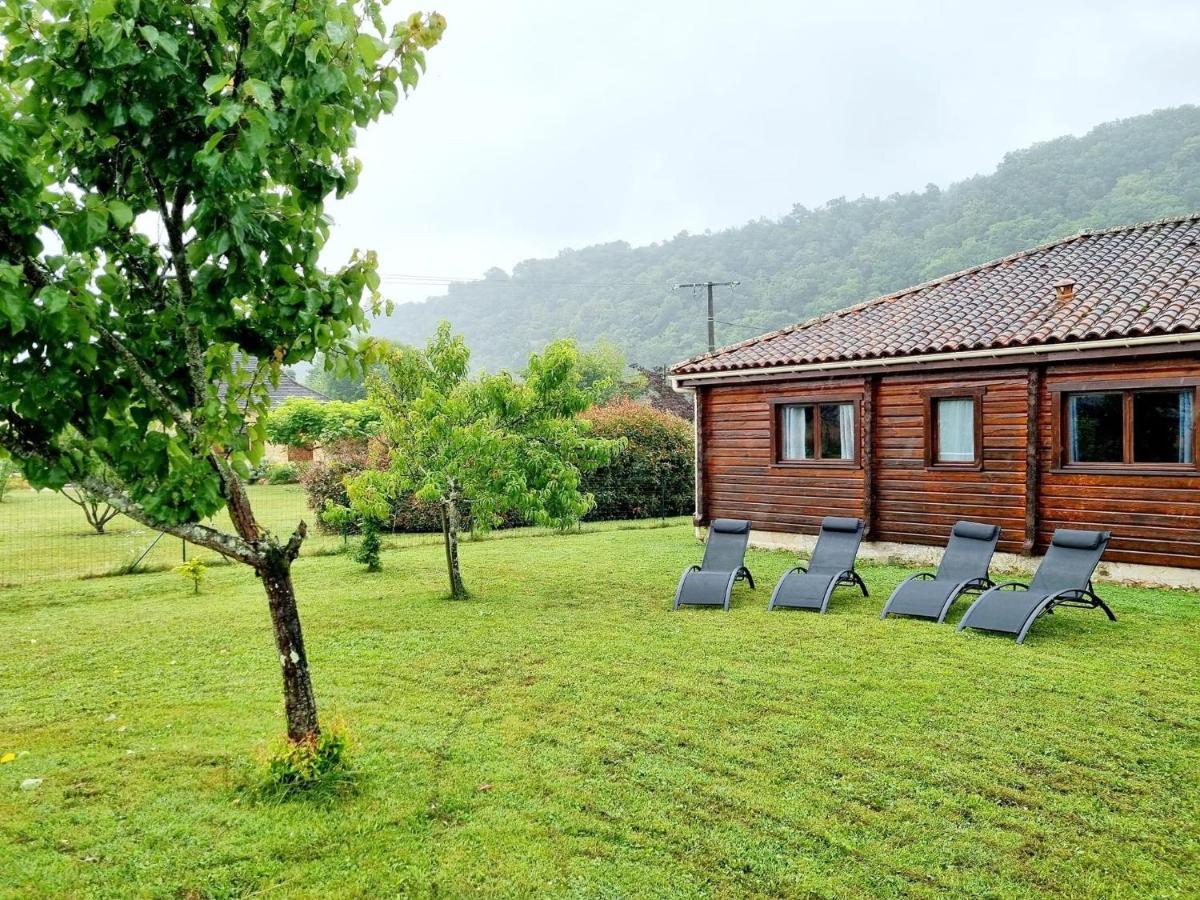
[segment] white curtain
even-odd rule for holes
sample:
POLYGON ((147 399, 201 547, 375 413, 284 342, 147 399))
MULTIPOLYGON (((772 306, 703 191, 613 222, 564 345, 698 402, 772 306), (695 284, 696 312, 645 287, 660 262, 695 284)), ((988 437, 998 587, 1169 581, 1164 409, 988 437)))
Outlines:
POLYGON ((1190 389, 1179 393, 1179 431, 1180 435, 1179 454, 1179 462, 1187 464, 1193 462, 1193 393, 1190 389))
POLYGON ((785 406, 782 411, 783 415, 782 420, 783 435, 782 446, 782 458, 787 460, 800 459, 806 459, 806 431, 805 408, 801 406, 785 406))
POLYGON ((841 459, 848 460, 854 458, 855 439, 854 432, 854 406, 850 404, 841 404, 839 408, 839 421, 841 436, 841 459))
POLYGON ((939 399, 937 409, 938 431, 938 461, 947 462, 973 462, 975 455, 974 400, 970 398, 939 399))

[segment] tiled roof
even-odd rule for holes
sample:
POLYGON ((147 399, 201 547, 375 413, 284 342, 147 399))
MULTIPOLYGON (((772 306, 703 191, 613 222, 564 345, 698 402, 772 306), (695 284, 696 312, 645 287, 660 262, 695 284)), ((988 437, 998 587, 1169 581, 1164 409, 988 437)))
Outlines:
MULTIPOLYGON (((290 399, 305 398, 326 402, 331 398, 302 384, 285 371, 280 371, 277 385, 272 385, 268 379, 266 382, 271 410, 290 399)), ((233 364, 237 369, 249 372, 258 368, 260 363, 257 357, 238 352, 234 356, 233 364)), ((220 387, 221 397, 225 396, 225 384, 220 387)))
POLYGON ((675 376, 734 370, 1039 345, 1100 339, 1200 331, 1200 215, 1078 235, 975 267, 702 355, 674 366, 675 376), (1065 301, 1055 296, 1058 282, 1073 282, 1073 296, 1065 301))
POLYGON ((323 402, 330 400, 327 396, 302 384, 285 372, 281 372, 279 376, 278 385, 273 387, 268 381, 268 390, 272 409, 290 399, 307 398, 323 402))

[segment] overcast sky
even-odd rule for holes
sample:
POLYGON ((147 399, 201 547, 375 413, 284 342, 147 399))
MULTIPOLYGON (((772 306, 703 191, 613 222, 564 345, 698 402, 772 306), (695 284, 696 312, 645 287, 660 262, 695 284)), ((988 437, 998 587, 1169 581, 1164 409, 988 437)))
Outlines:
MULTIPOLYGON (((510 271, 519 260, 618 238, 639 244, 787 213, 793 205, 918 189, 992 170, 1006 151, 1153 109, 1200 101, 1200 2, 902 2, 795 2, 680 0, 442 0, 433 7, 449 18, 444 42, 430 53, 429 72, 413 95, 359 141, 364 173, 356 194, 330 208, 336 222, 328 260, 341 261, 353 246, 376 249, 383 274, 475 277, 493 265, 510 271)), ((394 300, 415 301, 439 290, 421 285, 389 288, 394 300)), ((393 0, 396 16, 417 7, 409 0, 393 0)))

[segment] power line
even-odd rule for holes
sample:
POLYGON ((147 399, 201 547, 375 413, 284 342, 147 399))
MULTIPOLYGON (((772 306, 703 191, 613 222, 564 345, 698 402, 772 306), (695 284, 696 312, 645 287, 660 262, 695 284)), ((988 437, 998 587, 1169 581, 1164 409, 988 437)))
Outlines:
POLYGON ((740 285, 741 281, 733 281, 719 282, 708 281, 704 282, 675 284, 674 289, 692 288, 694 290, 703 286, 707 291, 707 332, 709 353, 713 352, 716 348, 715 336, 713 291, 714 287, 720 286, 735 287, 740 285))

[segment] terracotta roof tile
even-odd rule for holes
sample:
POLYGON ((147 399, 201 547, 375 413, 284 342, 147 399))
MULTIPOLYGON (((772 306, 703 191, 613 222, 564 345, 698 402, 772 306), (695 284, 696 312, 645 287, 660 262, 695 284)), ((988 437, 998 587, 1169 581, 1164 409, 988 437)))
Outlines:
POLYGON ((1195 216, 1085 234, 1044 245, 736 344, 676 365, 672 371, 678 376, 723 371, 1058 343, 1200 330, 1200 217, 1195 216), (1073 281, 1073 296, 1068 300, 1057 299, 1055 283, 1073 281))

